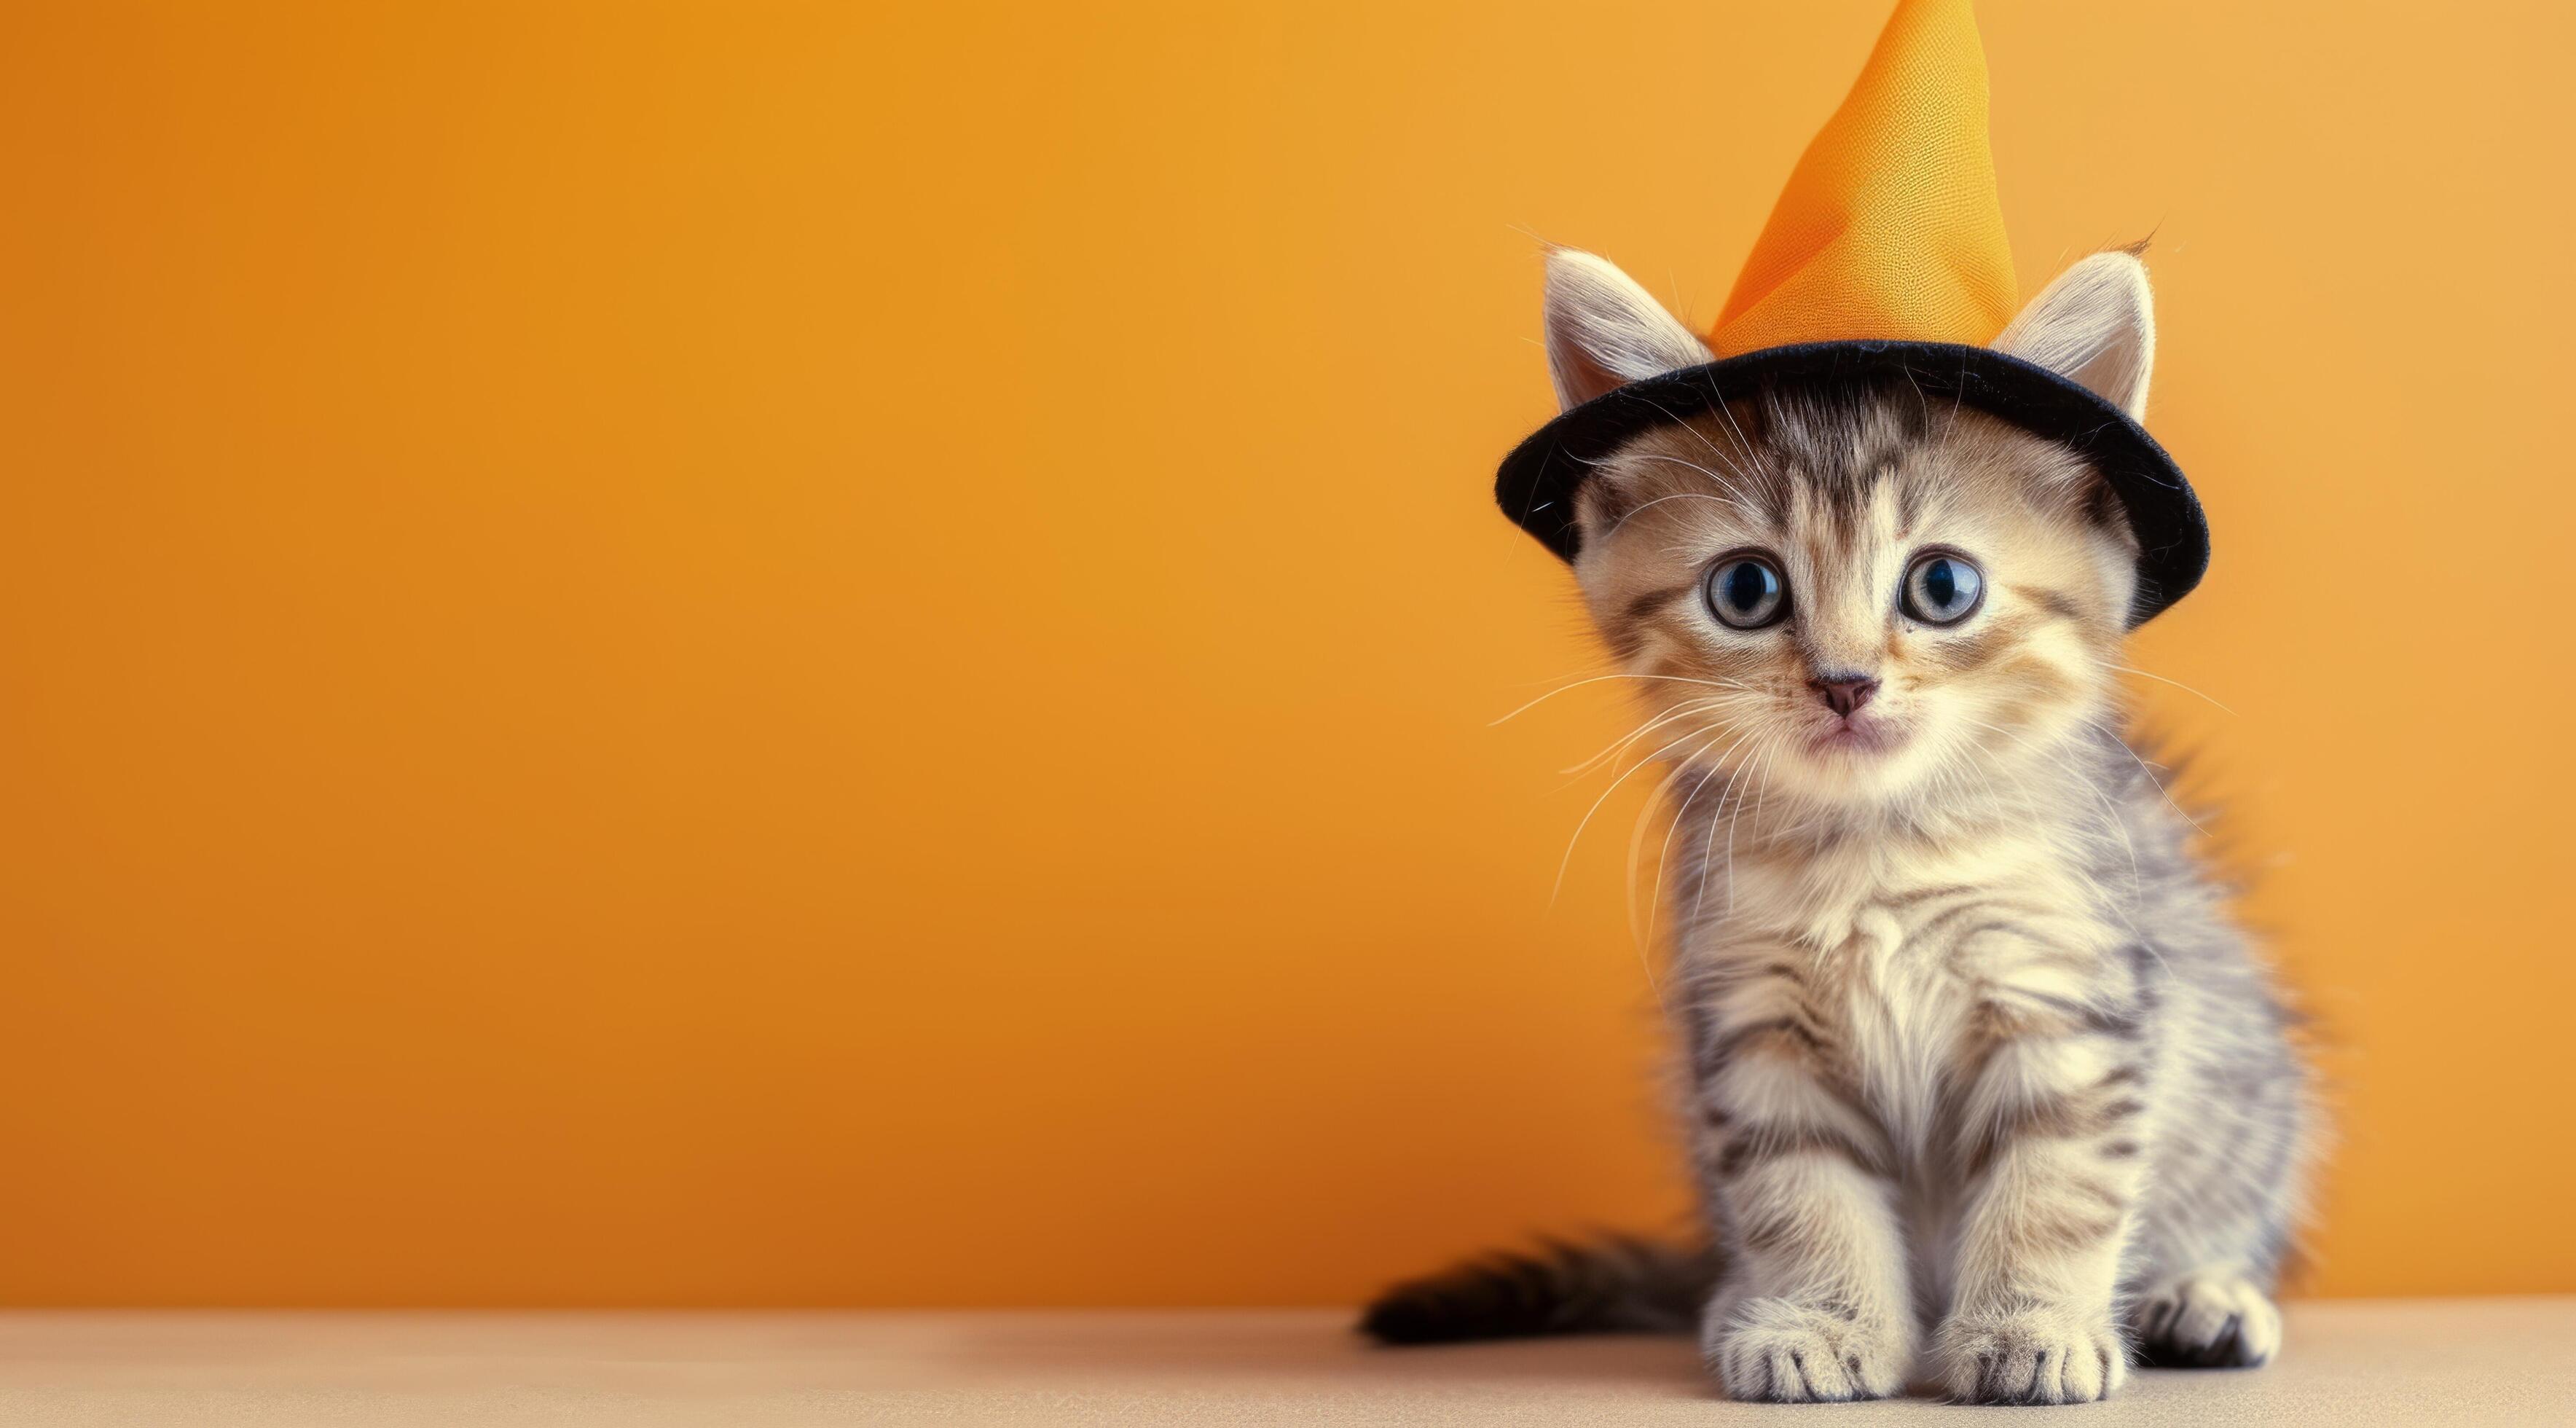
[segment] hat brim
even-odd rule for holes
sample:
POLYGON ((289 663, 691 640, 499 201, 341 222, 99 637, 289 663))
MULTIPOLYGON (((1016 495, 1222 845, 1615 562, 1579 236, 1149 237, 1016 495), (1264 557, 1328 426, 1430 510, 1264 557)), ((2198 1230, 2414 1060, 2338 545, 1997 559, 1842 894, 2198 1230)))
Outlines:
POLYGON ((2198 499, 2171 456, 2128 414, 2083 386, 2040 366, 1992 349, 1956 344, 1839 340, 1768 348, 1631 383, 1568 410, 1517 446, 1500 466, 1495 495, 1506 515, 1569 563, 1581 549, 1574 494, 1600 463, 1640 433, 1691 418, 1776 384, 1904 376, 1927 399, 1964 405, 2070 447, 2098 470, 2120 499, 2138 543, 2138 585, 2129 623, 2132 629, 2183 598, 2201 579, 2209 559, 2208 529, 2198 499))

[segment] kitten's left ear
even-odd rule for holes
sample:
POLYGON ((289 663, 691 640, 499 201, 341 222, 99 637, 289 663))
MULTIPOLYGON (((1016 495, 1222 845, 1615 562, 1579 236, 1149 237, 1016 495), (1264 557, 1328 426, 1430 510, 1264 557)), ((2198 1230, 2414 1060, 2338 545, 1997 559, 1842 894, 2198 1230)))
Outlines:
POLYGON ((1994 348, 2070 378, 2124 410, 2131 418, 2143 421, 2155 342, 2151 291, 2144 265, 2131 252, 2111 251, 2093 255, 2069 267, 2032 300, 1995 341, 1994 348))

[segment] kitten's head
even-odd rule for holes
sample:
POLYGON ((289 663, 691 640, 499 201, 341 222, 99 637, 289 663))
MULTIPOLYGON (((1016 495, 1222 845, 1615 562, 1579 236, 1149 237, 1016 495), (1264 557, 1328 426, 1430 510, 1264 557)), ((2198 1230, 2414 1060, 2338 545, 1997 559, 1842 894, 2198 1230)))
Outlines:
MULTIPOLYGON (((1633 438, 1579 488, 1577 575, 1596 623, 1657 719, 1642 748, 1696 764, 1742 769, 1767 796, 1832 807, 1884 806, 1980 786, 2104 714, 2135 588, 2137 546, 2115 494, 2073 451, 1976 411, 1924 396, 1904 381, 1786 385, 1633 438)), ((2135 415, 2142 413, 2154 341, 2144 269, 2129 253, 2105 253, 2078 263, 2030 304, 1995 346, 2072 378, 2135 415)), ((1548 349, 1560 400, 1569 407, 1631 381, 1711 360, 1700 342, 1612 265, 1590 255, 1561 250, 1549 258, 1548 349)))

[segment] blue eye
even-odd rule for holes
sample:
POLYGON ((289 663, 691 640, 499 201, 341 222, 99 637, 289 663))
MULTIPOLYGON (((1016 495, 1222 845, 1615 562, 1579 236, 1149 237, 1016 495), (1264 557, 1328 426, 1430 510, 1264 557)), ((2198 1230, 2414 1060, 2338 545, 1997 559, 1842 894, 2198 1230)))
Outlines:
POLYGON ((1774 623, 1787 613, 1786 585, 1775 564, 1760 555, 1740 554, 1722 559, 1712 567, 1706 579, 1705 597, 1710 610, 1723 623, 1735 629, 1757 629, 1774 623))
POLYGON ((1951 625, 1964 620, 1981 606, 1984 589, 1981 571, 1965 557, 1955 552, 1933 551, 1920 555, 1908 569, 1902 589, 1902 606, 1909 617, 1929 625, 1951 625))

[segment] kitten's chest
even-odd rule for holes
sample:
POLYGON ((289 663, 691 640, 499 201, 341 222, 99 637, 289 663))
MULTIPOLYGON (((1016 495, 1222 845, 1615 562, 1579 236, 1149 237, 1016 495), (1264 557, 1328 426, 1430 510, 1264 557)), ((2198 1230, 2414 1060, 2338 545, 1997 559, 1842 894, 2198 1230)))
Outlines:
POLYGON ((1943 1141, 1943 1112, 1971 1043, 1978 1008, 2014 977, 2013 958, 2001 955, 1996 930, 2060 922, 2082 894, 2043 843, 2005 841, 1965 851, 1868 852, 1844 857, 1747 869, 1743 880, 1754 922, 1737 930, 1750 946, 1789 950, 1804 1011, 1822 1024, 1842 1078, 1910 1161, 1936 1160, 1943 1141))

